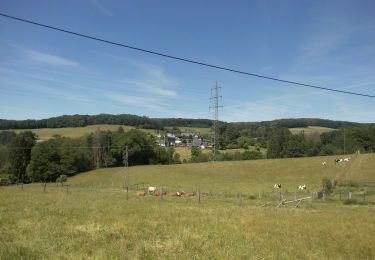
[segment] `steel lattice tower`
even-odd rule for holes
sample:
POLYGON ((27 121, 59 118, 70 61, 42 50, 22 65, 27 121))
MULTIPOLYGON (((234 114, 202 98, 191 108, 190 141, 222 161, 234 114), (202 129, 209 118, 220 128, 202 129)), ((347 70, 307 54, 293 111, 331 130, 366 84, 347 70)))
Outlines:
POLYGON ((212 89, 211 87, 210 109, 213 113, 213 123, 212 144, 212 151, 213 155, 212 156, 211 161, 215 161, 217 152, 219 149, 219 130, 218 126, 219 118, 219 108, 223 106, 219 106, 219 100, 221 97, 219 94, 221 87, 219 87, 217 81, 215 85, 212 89))

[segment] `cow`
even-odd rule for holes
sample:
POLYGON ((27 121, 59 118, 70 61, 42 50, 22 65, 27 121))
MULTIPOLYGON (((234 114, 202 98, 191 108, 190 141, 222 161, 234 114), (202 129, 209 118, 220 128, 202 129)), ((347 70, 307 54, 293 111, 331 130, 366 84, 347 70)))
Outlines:
POLYGON ((322 164, 324 166, 327 164, 326 161, 323 161, 322 164))
POLYGON ((334 161, 336 165, 337 164, 343 162, 343 159, 336 158, 334 161))
POLYGON ((350 158, 344 158, 343 161, 345 162, 349 162, 350 158))
POLYGON ((180 197, 185 193, 181 192, 173 192, 172 191, 171 196, 178 197, 180 197))
POLYGON ((149 188, 148 186, 147 192, 148 190, 148 194, 152 194, 156 192, 155 191, 158 189, 156 187, 150 186, 149 188))
POLYGON ((166 191, 160 192, 162 191, 156 191, 155 193, 154 191, 154 196, 163 196, 167 194, 167 192, 166 191))
POLYGON ((281 188, 281 184, 274 184, 273 188, 274 187, 276 189, 280 189, 281 188))
POLYGON ((299 186, 299 190, 306 190, 306 185, 304 184, 300 185, 299 186))
POLYGON ((195 196, 196 194, 196 192, 185 192, 184 195, 189 196, 195 196))
POLYGON ((146 195, 146 192, 144 191, 138 191, 137 194, 137 196, 141 196, 142 197, 146 195))

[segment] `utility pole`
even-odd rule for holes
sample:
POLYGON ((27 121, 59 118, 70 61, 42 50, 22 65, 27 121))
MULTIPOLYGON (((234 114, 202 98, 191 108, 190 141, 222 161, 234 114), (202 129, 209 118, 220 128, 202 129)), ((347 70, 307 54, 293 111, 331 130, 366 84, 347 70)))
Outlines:
POLYGON ((217 151, 219 148, 219 130, 218 126, 219 116, 219 111, 218 111, 221 106, 219 104, 219 98, 222 98, 219 94, 221 87, 218 87, 218 85, 217 80, 215 85, 211 90, 211 94, 210 103, 211 103, 210 107, 210 111, 213 110, 213 126, 212 145, 212 149, 213 155, 211 159, 211 161, 215 161, 216 159, 216 155, 217 151))
POLYGON ((130 188, 129 187, 129 177, 128 160, 128 145, 126 145, 125 150, 124 162, 125 170, 125 182, 124 184, 126 189, 130 188))
POLYGON ((346 137, 345 126, 344 129, 344 154, 346 154, 346 137))

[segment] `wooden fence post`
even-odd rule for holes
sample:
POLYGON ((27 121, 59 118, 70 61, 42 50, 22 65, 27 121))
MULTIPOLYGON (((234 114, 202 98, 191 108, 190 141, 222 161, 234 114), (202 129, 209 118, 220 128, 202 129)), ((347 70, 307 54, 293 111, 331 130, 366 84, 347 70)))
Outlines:
POLYGON ((44 185, 43 191, 46 192, 46 188, 47 182, 45 182, 44 185))

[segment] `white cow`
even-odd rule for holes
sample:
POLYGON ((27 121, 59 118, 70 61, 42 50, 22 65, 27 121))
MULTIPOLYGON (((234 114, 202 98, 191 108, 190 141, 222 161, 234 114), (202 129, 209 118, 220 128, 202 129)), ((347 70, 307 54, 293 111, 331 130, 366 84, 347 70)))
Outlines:
POLYGON ((306 190, 306 185, 304 184, 300 185, 299 186, 299 190, 306 190))
POLYGON ((274 184, 273 188, 274 187, 276 189, 280 189, 281 188, 281 184, 274 184))
POLYGON ((322 164, 324 166, 327 164, 326 161, 323 161, 322 164))
POLYGON ((155 187, 152 186, 148 187, 148 193, 151 194, 156 193, 154 192, 158 189, 155 187))
POLYGON ((337 158, 333 161, 335 161, 335 164, 339 164, 339 163, 343 162, 343 159, 341 158, 337 158))
POLYGON ((345 162, 349 162, 350 158, 344 158, 343 161, 345 162))

